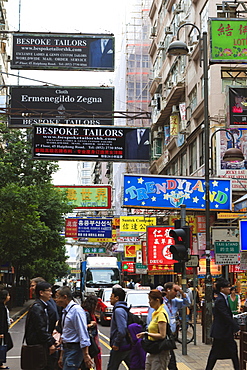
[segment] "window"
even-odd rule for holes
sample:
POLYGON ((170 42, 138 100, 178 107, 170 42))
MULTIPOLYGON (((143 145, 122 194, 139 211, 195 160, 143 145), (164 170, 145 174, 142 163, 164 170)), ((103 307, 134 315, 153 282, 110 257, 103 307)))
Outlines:
POLYGON ((199 136, 199 164, 201 167, 204 163, 205 159, 205 135, 203 130, 199 136))
POLYGON ((225 92, 226 90, 226 86, 230 85, 231 86, 246 86, 247 84, 247 71, 245 70, 233 70, 235 71, 229 70, 223 70, 221 71, 222 85, 222 92, 225 92))
POLYGON ((180 161, 180 176, 187 176, 187 153, 185 152, 181 154, 180 161))
POLYGON ((190 103, 191 112, 193 112, 197 106, 197 87, 195 86, 189 95, 189 99, 190 103))
POLYGON ((197 170, 197 144, 195 139, 189 147, 189 166, 190 174, 191 174, 197 170))

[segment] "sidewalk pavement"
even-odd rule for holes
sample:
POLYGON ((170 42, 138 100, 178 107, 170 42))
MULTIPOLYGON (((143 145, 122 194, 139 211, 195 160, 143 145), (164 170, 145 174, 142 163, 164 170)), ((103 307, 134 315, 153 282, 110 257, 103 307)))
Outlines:
MULTIPOLYGON (((192 342, 187 345, 187 355, 182 355, 182 345, 177 342, 177 348, 175 351, 177 363, 178 370, 205 370, 208 356, 212 345, 207 345, 202 342, 202 328, 201 324, 196 324, 196 345, 192 342)), ((217 360, 214 370, 228 370, 233 369, 232 361, 228 359, 229 360, 217 360)), ((239 338, 237 341, 239 347, 239 338)))
MULTIPOLYGON (((196 345, 192 342, 187 345, 187 355, 182 355, 182 346, 180 343, 176 343, 178 348, 175 351, 177 363, 178 370, 205 370, 208 356, 212 345, 207 345, 202 342, 202 328, 201 324, 196 324, 196 345)), ((16 320, 23 314, 27 311, 30 306, 35 300, 29 300, 24 303, 23 307, 17 307, 10 310, 10 317, 16 320)), ((216 370, 233 370, 232 360, 217 360, 215 367, 216 370)), ((238 346, 239 344, 239 340, 237 340, 238 346)))
POLYGON ((16 307, 11 309, 10 312, 10 316, 13 320, 17 320, 20 316, 26 312, 34 301, 34 299, 30 299, 32 300, 25 301, 24 305, 21 307, 16 307))

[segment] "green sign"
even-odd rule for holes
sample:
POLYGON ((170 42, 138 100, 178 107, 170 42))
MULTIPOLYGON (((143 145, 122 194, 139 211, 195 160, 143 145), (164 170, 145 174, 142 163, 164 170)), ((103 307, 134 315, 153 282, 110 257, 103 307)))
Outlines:
POLYGON ((239 242, 223 241, 215 241, 214 244, 214 250, 216 254, 235 254, 239 253, 239 242))
POLYGON ((246 63, 247 55, 247 19, 233 19, 211 18, 210 21, 210 63, 246 63))
POLYGON ((136 269, 147 269, 147 265, 143 265, 142 263, 136 263, 136 269))
POLYGON ((86 254, 92 254, 96 253, 100 254, 101 253, 105 253, 106 251, 107 250, 103 247, 83 247, 83 253, 86 254))

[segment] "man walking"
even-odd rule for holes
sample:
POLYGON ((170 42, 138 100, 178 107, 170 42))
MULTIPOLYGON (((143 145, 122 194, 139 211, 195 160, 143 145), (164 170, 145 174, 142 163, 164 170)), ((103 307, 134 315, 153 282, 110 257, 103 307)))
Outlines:
POLYGON ((83 360, 87 368, 91 368, 93 365, 92 359, 89 355, 88 348, 91 344, 87 329, 87 322, 85 312, 78 304, 73 301, 72 293, 69 287, 65 286, 58 289, 56 293, 56 303, 63 308, 62 315, 62 320, 61 324, 62 328, 62 349, 58 363, 63 370, 78 370, 83 360))
MULTIPOLYGON (((180 286, 172 282, 167 282, 164 286, 165 294, 166 294, 164 298, 164 304, 169 316, 170 322, 171 330, 174 334, 176 331, 176 317, 177 313, 181 308, 189 306, 191 303, 189 298, 187 294, 183 292, 183 291, 180 286), (177 296, 178 292, 182 298, 178 298, 177 296)), ((170 356, 170 361, 168 367, 169 370, 177 370, 176 359, 175 354, 173 350, 170 351, 171 358, 170 356)))
POLYGON ((239 363, 237 351, 237 345, 234 339, 234 333, 238 331, 237 326, 233 319, 231 310, 228 304, 227 297, 230 292, 230 285, 228 280, 221 278, 216 283, 216 288, 219 293, 215 301, 214 310, 214 319, 211 330, 211 336, 213 339, 213 343, 208 359, 207 363, 206 370, 212 370, 215 364, 218 359, 231 359, 233 363, 234 370, 239 370, 239 363))
POLYGON ((123 360, 126 364, 129 368, 130 362, 129 356, 130 354, 130 347, 126 339, 127 330, 128 314, 128 309, 127 304, 128 303, 124 302, 125 296, 125 291, 121 288, 116 287, 112 289, 112 293, 110 297, 110 303, 114 306, 113 313, 111 321, 110 340, 110 344, 111 348, 109 360, 107 370, 118 370, 119 366, 123 360))
MULTIPOLYGON (((49 331, 49 320, 47 310, 47 303, 51 297, 52 293, 50 284, 44 281, 37 284, 35 289, 35 293, 37 298, 34 303, 29 310, 26 321, 25 332, 25 337, 27 345, 33 345, 40 344, 44 346, 44 349, 47 355, 50 354, 50 355, 54 353, 56 349, 55 346, 55 340, 49 331)), ((42 369, 46 370, 49 369, 48 363, 42 369)), ((39 364, 36 365, 39 366, 39 364)))

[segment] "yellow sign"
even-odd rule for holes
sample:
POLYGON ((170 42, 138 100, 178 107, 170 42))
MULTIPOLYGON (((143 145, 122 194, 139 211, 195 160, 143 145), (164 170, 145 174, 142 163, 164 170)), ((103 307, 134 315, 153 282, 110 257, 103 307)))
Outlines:
POLYGON ((246 214, 242 213, 236 213, 232 212, 234 213, 218 213, 217 216, 218 219, 231 219, 242 218, 246 218, 247 216, 246 214))
MULTIPOLYGON (((192 234, 198 233, 197 232, 197 220, 196 216, 186 215, 186 225, 191 227, 191 230, 192 234)), ((169 216, 169 225, 174 225, 174 221, 178 219, 180 219, 180 217, 176 216, 169 216)))
POLYGON ((77 274, 81 272, 80 270, 72 269, 71 272, 73 274, 77 274))
POLYGON ((88 242, 109 242, 116 243, 117 241, 117 235, 116 230, 113 229, 112 232, 112 238, 88 238, 88 242))
POLYGON ((149 226, 156 226, 156 217, 152 217, 134 216, 120 216, 120 232, 146 232, 146 227, 149 226))

